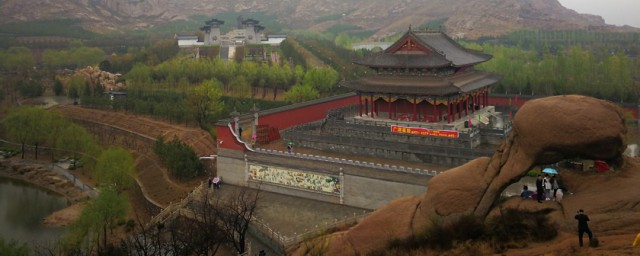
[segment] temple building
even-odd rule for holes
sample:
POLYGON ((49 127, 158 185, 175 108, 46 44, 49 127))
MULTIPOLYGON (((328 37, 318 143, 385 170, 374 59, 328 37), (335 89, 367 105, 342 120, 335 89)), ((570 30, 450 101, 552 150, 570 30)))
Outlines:
POLYGON ((499 81, 499 77, 493 74, 474 70, 473 65, 492 59, 490 55, 465 49, 442 32, 426 32, 408 31, 403 37, 384 51, 374 55, 355 61, 356 64, 367 66, 373 74, 356 81, 345 83, 343 85, 356 91, 359 96, 358 117, 367 116, 371 118, 385 118, 393 120, 433 123, 445 121, 449 124, 487 106, 488 92, 489 87, 499 81))
POLYGON ((357 94, 358 104, 330 111, 323 121, 296 127, 283 132, 283 138, 303 147, 411 161, 447 165, 458 165, 479 156, 490 155, 504 138, 511 127, 507 117, 488 104, 489 88, 499 81, 500 77, 491 73, 475 70, 474 65, 490 60, 492 56, 465 48, 440 31, 414 31, 410 29, 400 39, 385 50, 354 61, 354 63, 368 67, 370 72, 356 80, 343 82, 339 85, 351 89, 357 94))

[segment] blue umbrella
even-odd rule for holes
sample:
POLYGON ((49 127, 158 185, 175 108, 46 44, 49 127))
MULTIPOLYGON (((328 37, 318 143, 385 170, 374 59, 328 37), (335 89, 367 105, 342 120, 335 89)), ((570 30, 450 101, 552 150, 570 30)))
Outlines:
POLYGON ((551 174, 558 174, 557 170, 556 170, 552 168, 546 168, 541 172, 551 174))

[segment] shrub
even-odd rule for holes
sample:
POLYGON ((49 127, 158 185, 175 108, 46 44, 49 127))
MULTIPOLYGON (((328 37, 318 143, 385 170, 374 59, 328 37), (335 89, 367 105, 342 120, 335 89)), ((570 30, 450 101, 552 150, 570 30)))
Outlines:
POLYGON ((545 210, 537 212, 523 212, 513 209, 508 209, 501 212, 499 216, 489 219, 486 223, 474 215, 464 215, 454 221, 446 223, 440 218, 433 218, 432 223, 422 234, 406 239, 391 240, 385 249, 373 252, 372 255, 414 255, 410 252, 433 251, 433 255, 458 255, 458 252, 464 251, 466 255, 487 255, 492 248, 495 253, 499 253, 509 248, 521 247, 527 240, 540 241, 548 241, 557 236, 557 231, 550 223, 546 217, 550 210, 545 210))
POLYGON ((547 241, 552 239, 557 236, 557 230, 550 223, 547 218, 548 210, 536 212, 524 212, 513 209, 509 209, 501 211, 501 215, 490 219, 487 223, 487 231, 496 249, 503 249, 508 248, 511 244, 528 240, 539 241, 547 241))
POLYGON ((202 175, 204 172, 204 167, 199 158, 191 147, 183 142, 175 138, 173 140, 166 143, 163 136, 159 136, 154 147, 154 151, 163 162, 176 177, 183 179, 193 178, 202 175))
POLYGON ((534 169, 530 170, 527 172, 527 176, 532 177, 536 177, 541 173, 537 170, 534 169))

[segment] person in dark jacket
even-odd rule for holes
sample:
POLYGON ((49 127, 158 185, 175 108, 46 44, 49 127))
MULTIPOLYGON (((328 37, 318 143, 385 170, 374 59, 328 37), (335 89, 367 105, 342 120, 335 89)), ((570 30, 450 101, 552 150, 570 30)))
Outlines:
POLYGON ((544 193, 543 180, 541 175, 539 174, 537 177, 536 183, 536 187, 537 199, 539 203, 542 203, 543 193, 544 193))
POLYGON ((587 232, 589 239, 590 244, 592 240, 592 233, 589 228, 588 224, 589 218, 584 212, 581 208, 577 213, 575 217, 576 220, 578 220, 578 230, 579 244, 582 248, 583 244, 583 234, 587 232))

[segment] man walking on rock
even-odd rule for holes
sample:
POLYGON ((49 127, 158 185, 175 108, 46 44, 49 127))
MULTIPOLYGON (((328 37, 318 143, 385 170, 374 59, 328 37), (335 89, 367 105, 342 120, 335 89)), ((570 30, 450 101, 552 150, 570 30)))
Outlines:
POLYGON ((589 242, 591 245, 592 239, 592 233, 590 230, 587 222, 590 221, 588 217, 584 212, 581 208, 575 217, 578 221, 578 230, 579 244, 581 248, 583 245, 583 234, 586 232, 589 238, 589 242))

